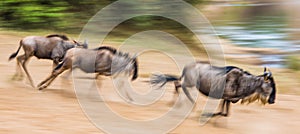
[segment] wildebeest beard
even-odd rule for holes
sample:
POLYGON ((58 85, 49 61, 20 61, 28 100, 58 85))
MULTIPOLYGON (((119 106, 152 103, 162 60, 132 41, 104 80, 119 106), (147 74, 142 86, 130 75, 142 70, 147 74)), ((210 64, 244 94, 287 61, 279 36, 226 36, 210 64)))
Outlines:
POLYGON ((265 105, 267 102, 267 97, 259 93, 256 92, 254 93, 253 94, 242 99, 241 104, 248 104, 253 102, 257 100, 260 102, 261 102, 261 104, 265 105))
POLYGON ((250 95, 243 98, 242 99, 241 104, 248 104, 253 102, 257 100, 257 101, 262 102, 260 103, 264 105, 266 104, 268 99, 267 95, 264 94, 263 91, 258 90, 256 89, 260 89, 264 81, 258 77, 254 77, 251 75, 244 74, 240 81, 240 85, 239 90, 243 92, 251 91, 254 92, 250 94, 250 95))

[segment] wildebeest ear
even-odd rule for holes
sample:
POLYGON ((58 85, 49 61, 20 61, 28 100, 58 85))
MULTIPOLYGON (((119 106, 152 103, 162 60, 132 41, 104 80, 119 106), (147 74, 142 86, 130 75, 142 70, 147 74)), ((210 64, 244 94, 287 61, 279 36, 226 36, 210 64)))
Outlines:
POLYGON ((267 69, 266 68, 265 66, 264 68, 264 73, 265 73, 267 69))

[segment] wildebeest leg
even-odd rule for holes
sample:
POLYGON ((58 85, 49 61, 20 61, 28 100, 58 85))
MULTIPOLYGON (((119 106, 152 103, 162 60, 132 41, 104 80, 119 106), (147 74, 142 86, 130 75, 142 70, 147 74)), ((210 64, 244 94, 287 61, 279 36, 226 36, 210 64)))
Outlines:
POLYGON ((63 67, 58 70, 54 70, 51 75, 39 84, 38 85, 38 89, 41 90, 49 86, 57 76, 66 70, 67 69, 63 67))
POLYGON ((57 60, 53 60, 53 62, 52 69, 53 69, 57 66, 59 62, 57 60))
POLYGON ((133 100, 129 94, 127 88, 128 87, 130 86, 126 85, 123 84, 125 84, 124 81, 121 82, 122 86, 120 87, 124 87, 125 93, 127 97, 130 101, 134 101, 133 100))
POLYGON ((98 73, 95 75, 95 79, 99 79, 97 78, 102 74, 98 73))
POLYGON ((179 95, 179 91, 178 90, 181 86, 180 82, 178 81, 174 81, 175 90, 174 93, 173 97, 173 101, 174 103, 176 99, 179 95))
POLYGON ((133 100, 130 95, 129 95, 127 90, 125 90, 126 95, 129 100, 132 101, 133 101, 133 100))
MULTIPOLYGON (((72 71, 70 70, 66 72, 62 77, 62 78, 67 79, 68 79, 71 74, 72 71)), ((58 59, 54 59, 53 62, 53 69, 55 69, 59 63, 59 60, 58 59)))
POLYGON ((65 79, 69 79, 70 76, 72 72, 72 69, 71 69, 67 71, 66 71, 61 77, 65 79))
POLYGON ((222 114, 224 116, 228 116, 229 114, 230 104, 231 102, 227 100, 226 101, 226 113, 222 114))
POLYGON ((182 88, 185 94, 191 102, 192 103, 194 104, 195 102, 191 96, 188 90, 187 89, 187 88, 183 83, 182 88))
POLYGON ((128 101, 133 101, 133 100, 129 94, 128 95, 127 87, 130 87, 127 85, 125 85, 124 78, 122 78, 124 79, 120 78, 124 76, 113 76, 116 80, 116 84, 118 85, 117 88, 122 88, 122 89, 125 93, 126 97, 130 100, 128 101))
POLYGON ((23 69, 25 72, 27 76, 31 86, 34 87, 33 81, 27 69, 26 64, 30 57, 31 56, 25 56, 25 57, 22 64, 23 69))
POLYGON ((216 113, 213 114, 213 118, 215 116, 222 115, 223 113, 226 101, 224 100, 220 100, 222 101, 220 107, 221 107, 220 112, 216 113))
POLYGON ((17 61, 16 72, 13 77, 12 79, 14 80, 14 79, 18 80, 22 80, 23 78, 23 74, 21 68, 22 61, 24 60, 25 56, 26 55, 21 55, 17 57, 17 61))
POLYGON ((43 81, 37 85, 38 89, 41 90, 44 88, 40 86, 42 86, 42 85, 54 77, 53 76, 52 74, 43 81))
POLYGON ((175 89, 175 93, 179 94, 179 91, 178 90, 181 86, 180 82, 178 81, 174 81, 175 89))
POLYGON ((226 100, 222 100, 221 111, 217 113, 213 114, 213 116, 219 116, 217 115, 228 116, 229 115, 230 101, 226 100), (227 113, 224 113, 225 112, 227 113))

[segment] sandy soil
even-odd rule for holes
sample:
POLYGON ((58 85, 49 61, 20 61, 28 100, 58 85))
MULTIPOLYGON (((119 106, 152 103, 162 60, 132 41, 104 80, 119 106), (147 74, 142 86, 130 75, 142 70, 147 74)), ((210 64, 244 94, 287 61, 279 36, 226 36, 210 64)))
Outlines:
MULTIPOLYGON (((65 80, 60 77, 48 88, 41 92, 37 91, 37 89, 31 88, 26 80, 20 81, 12 81, 11 78, 15 71, 15 61, 8 62, 7 59, 11 53, 16 51, 19 41, 22 37, 7 35, 0 35, 1 44, 0 53, 0 67, 1 71, 0 84, 0 133, 91 133, 105 133, 102 130, 97 128, 87 117, 81 108, 74 91, 71 80, 65 80)), ((298 125, 300 122, 299 112, 300 113, 300 96, 278 94, 275 105, 270 105, 262 106, 256 103, 247 105, 236 104, 232 105, 230 117, 217 117, 212 119, 203 126, 199 125, 199 120, 201 111, 207 98, 201 95, 199 96, 197 105, 188 117, 178 126, 168 133, 188 133, 192 134, 196 133, 225 134, 257 134, 266 133, 279 134, 286 133, 295 134, 300 132, 298 125)), ((111 79, 106 76, 101 79, 97 80, 97 84, 102 87, 99 91, 101 96, 105 98, 105 102, 113 111, 126 118, 137 120, 147 120, 155 118, 172 108, 171 104, 173 95, 172 84, 167 85, 166 90, 162 98, 158 101, 148 106, 138 106, 126 103, 115 93, 111 79)), ((158 55, 154 56, 144 55, 140 60, 141 74, 146 74, 157 69, 162 72, 179 74, 179 71, 171 60, 166 57, 158 55), (150 59, 158 57, 163 61, 158 64, 152 63, 155 61, 150 59)), ((50 61, 32 58, 28 66, 31 73, 36 84, 46 77, 50 72, 52 66, 50 61)), ((144 82, 146 78, 140 78, 132 84, 137 93, 144 93, 149 91, 148 84, 144 82)), ((119 126, 114 129, 122 129, 123 132, 135 132, 135 130, 130 130, 119 126)), ((166 125, 161 123, 159 127, 150 129, 156 130, 166 125)), ((137 129, 138 133, 145 133, 137 129)), ((182 101, 186 101, 183 95, 182 101)), ((147 125, 141 127, 146 129, 147 125)), ((108 121, 107 123, 114 123, 108 121)))

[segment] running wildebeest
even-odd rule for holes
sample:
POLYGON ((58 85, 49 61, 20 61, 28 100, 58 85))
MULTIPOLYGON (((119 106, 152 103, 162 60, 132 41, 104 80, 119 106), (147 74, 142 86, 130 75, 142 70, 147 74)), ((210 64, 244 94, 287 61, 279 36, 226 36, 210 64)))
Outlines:
POLYGON ((241 104, 246 102, 250 103, 256 100, 260 100, 263 105, 267 103, 271 104, 275 103, 276 92, 276 88, 274 79, 271 72, 264 69, 264 74, 256 76, 244 71, 240 68, 233 66, 220 67, 212 66, 209 64, 204 64, 199 62, 195 62, 184 67, 181 77, 177 77, 170 75, 154 74, 150 80, 151 84, 156 85, 160 87, 164 86, 167 82, 174 81, 175 86, 175 90, 178 94, 178 88, 181 87, 188 98, 193 104, 195 102, 190 95, 189 91, 186 89, 189 88, 196 87, 201 93, 207 96, 218 99, 222 99, 221 111, 217 113, 213 114, 213 116, 220 115, 224 116, 228 116, 229 112, 230 102, 235 103, 242 99, 241 104), (224 109, 226 104, 226 114, 224 109))
POLYGON ((17 69, 16 73, 13 78, 13 79, 18 77, 23 78, 23 74, 21 71, 21 65, 27 76, 32 87, 34 87, 34 85, 31 77, 27 69, 26 64, 30 58, 30 57, 34 56, 38 58, 39 59, 49 59, 53 60, 53 66, 55 67, 61 61, 67 50, 76 46, 87 48, 87 43, 85 42, 82 44, 75 41, 69 41, 68 37, 64 35, 53 34, 45 37, 41 36, 28 36, 24 38, 20 41, 20 43, 19 47, 15 53, 11 54, 10 58, 9 56, 9 61, 16 57, 21 47, 23 47, 24 53, 24 54, 17 57, 17 69))
MULTIPOLYGON (((128 53, 119 52, 114 48, 106 46, 103 46, 95 49, 91 49, 73 48, 68 50, 62 62, 52 71, 51 75, 39 84, 38 85, 38 89, 41 90, 49 86, 56 77, 60 74, 66 70, 78 68, 87 73, 97 73, 96 77, 99 75, 111 76, 116 77, 121 73, 128 77, 132 74, 131 80, 135 80, 138 76, 138 65, 137 61, 136 56, 130 57, 128 53)), ((128 99, 132 100, 128 93, 126 92, 128 99)))

